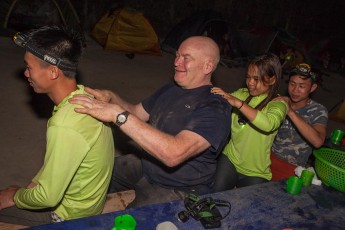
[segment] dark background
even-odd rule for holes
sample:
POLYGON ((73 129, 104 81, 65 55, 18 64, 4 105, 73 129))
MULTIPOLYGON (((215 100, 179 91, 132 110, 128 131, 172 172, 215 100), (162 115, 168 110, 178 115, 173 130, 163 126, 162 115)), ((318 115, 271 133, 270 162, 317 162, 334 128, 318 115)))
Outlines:
MULTIPOLYGON (((82 30, 87 34, 89 33, 96 23, 103 15, 113 9, 124 6, 130 6, 142 12, 149 20, 156 31, 160 40, 164 39, 174 26, 189 16, 197 12, 205 10, 211 10, 218 13, 222 17, 230 22, 232 26, 238 30, 249 30, 255 28, 270 28, 275 27, 282 28, 294 35, 301 41, 308 52, 318 46, 320 51, 329 54, 330 62, 335 64, 335 70, 339 70, 341 63, 340 59, 344 56, 345 50, 343 43, 345 39, 345 30, 344 26, 345 22, 345 0, 320 1, 302 0, 96 0, 70 0, 76 11, 79 17, 82 30)), ((53 23, 59 20, 59 16, 54 7, 54 1, 30 0, 18 0, 12 12, 8 26, 16 30, 22 29, 26 26, 53 23)), ((13 2, 10 0, 1 0, 5 2, 13 2)))

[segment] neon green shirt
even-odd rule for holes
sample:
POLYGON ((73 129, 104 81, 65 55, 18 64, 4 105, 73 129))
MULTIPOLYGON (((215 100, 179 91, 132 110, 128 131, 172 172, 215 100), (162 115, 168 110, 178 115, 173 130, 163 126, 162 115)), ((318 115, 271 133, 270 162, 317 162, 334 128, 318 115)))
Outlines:
POLYGON ((47 127, 47 140, 46 153, 43 166, 33 180, 38 185, 30 189, 23 188, 18 190, 15 195, 14 200, 17 207, 25 209, 40 209, 49 208, 62 218, 66 220, 89 216, 101 213, 105 202, 107 190, 110 182, 114 160, 114 143, 111 129, 108 125, 97 120, 87 115, 77 113, 73 110, 77 105, 72 105, 67 101, 75 94, 86 94, 83 86, 78 85, 78 89, 65 98, 59 105, 55 106, 52 117, 49 119, 47 127))
MULTIPOLYGON (((231 126, 231 139, 224 149, 223 152, 230 160, 236 168, 238 173, 248 176, 262 177, 270 181, 272 177, 270 169, 270 149, 276 135, 279 127, 284 119, 287 111, 287 106, 285 102, 281 101, 271 101, 260 111, 258 111, 257 115, 252 123, 248 122, 244 125, 238 124, 238 119, 239 111, 236 109, 233 110, 231 126)), ((242 88, 230 94, 244 101, 249 95, 247 88, 242 88)), ((260 96, 253 97, 249 103, 250 106, 254 108, 256 106, 268 96, 266 95, 258 95, 260 96)))

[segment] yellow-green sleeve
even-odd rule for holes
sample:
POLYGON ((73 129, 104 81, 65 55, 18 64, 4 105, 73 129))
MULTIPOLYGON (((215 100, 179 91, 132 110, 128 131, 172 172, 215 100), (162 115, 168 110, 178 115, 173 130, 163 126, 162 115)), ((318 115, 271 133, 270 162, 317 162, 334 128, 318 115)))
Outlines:
POLYGON ((265 132, 270 132, 279 128, 286 115, 287 111, 287 104, 283 101, 271 101, 266 105, 267 109, 266 109, 262 111, 258 111, 256 116, 252 123, 255 126, 259 129, 265 132))
POLYGON ((15 204, 20 208, 31 209, 39 209, 51 207, 55 207, 60 202, 76 171, 90 148, 80 134, 71 129, 64 127, 58 127, 54 126, 47 129, 47 149, 44 164, 33 181, 38 184, 34 187, 29 189, 22 189, 18 190, 14 197, 15 204))

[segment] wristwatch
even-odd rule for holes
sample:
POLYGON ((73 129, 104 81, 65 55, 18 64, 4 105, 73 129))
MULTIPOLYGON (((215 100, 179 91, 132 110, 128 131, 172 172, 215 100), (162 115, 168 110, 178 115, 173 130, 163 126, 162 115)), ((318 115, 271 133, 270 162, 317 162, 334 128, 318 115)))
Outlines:
POLYGON ((125 123, 126 123, 127 119, 128 119, 129 113, 128 111, 123 111, 125 112, 120 113, 116 116, 116 120, 115 124, 119 127, 125 123))

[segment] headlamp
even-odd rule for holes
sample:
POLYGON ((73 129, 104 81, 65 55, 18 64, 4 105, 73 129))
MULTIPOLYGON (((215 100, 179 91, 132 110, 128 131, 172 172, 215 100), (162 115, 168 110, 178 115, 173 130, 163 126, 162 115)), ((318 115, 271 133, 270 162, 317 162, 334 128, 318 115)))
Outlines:
POLYGON ((15 43, 15 44, 24 48, 25 48, 28 38, 29 37, 24 34, 22 34, 18 32, 19 33, 17 33, 13 36, 13 40, 15 43))
POLYGON ((42 60, 52 65, 55 65, 64 71, 76 71, 77 67, 78 66, 74 65, 67 63, 61 59, 53 56, 51 55, 45 54, 39 49, 34 46, 30 43, 30 39, 28 35, 18 32, 13 36, 13 40, 15 44, 23 48, 24 48, 31 53, 42 60))
POLYGON ((298 65, 293 69, 291 70, 290 77, 293 75, 300 75, 305 77, 310 78, 315 82, 317 81, 317 74, 311 71, 311 67, 307 64, 303 63, 298 65))

